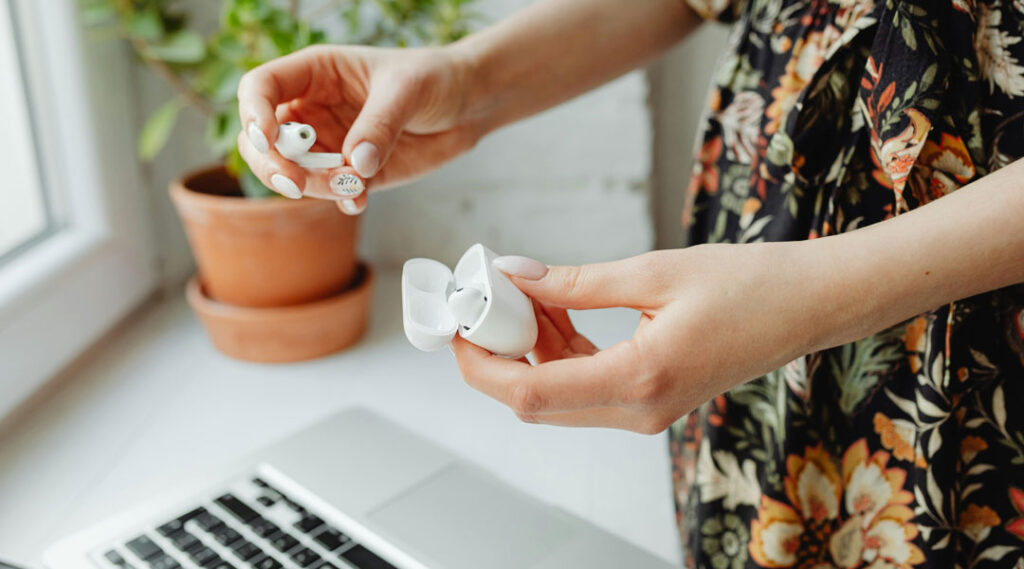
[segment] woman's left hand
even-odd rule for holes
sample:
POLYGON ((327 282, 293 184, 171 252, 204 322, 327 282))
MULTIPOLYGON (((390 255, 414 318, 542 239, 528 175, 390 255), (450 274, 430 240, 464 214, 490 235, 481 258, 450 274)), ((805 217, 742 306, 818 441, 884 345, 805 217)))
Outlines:
POLYGON ((611 427, 656 434, 705 401, 735 385, 768 372, 810 351, 814 317, 805 307, 815 305, 815 298, 808 298, 807 252, 801 243, 774 243, 770 244, 710 245, 649 253, 621 261, 574 267, 549 267, 525 257, 503 257, 494 264, 533 300, 540 334, 532 354, 537 365, 495 356, 457 336, 452 346, 467 384, 511 407, 523 421, 558 425, 611 427), (643 313, 633 338, 600 351, 576 331, 565 309, 592 309, 627 306, 643 313))
POLYGON ((1024 158, 949 195, 895 217, 853 231, 805 241, 729 245, 718 244, 655 252, 616 262, 576 267, 550 267, 522 257, 503 257, 495 264, 538 303, 539 338, 533 354, 539 365, 496 357, 458 337, 453 348, 467 383, 508 405, 525 421, 563 425, 615 427, 648 433, 659 432, 701 403, 738 384, 778 368, 801 355, 854 341, 947 303, 992 290, 1024 282, 1024 231, 993 231, 992 227, 1012 227, 1024 212, 1024 158), (599 352, 575 331, 564 310, 626 306, 642 311, 641 323, 631 339, 599 352))

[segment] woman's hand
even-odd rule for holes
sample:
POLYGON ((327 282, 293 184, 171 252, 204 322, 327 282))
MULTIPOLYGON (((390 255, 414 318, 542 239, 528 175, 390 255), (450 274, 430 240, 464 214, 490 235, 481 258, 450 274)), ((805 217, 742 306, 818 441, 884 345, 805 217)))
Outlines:
POLYGON ((809 351, 814 333, 810 313, 800 307, 815 304, 807 285, 814 275, 805 243, 778 243, 743 245, 710 245, 651 253, 616 262, 574 267, 550 267, 523 257, 502 257, 494 263, 534 300, 539 329, 538 341, 532 355, 537 365, 498 357, 458 337, 453 346, 464 379, 473 387, 510 406, 523 421, 561 425, 614 427, 647 433, 658 433, 696 406, 740 382, 762 375, 809 351), (627 306, 643 313, 634 337, 600 352, 575 330, 565 309, 588 309, 627 306))
POLYGON ((297 198, 303 195, 338 201, 341 211, 356 215, 366 207, 365 191, 355 197, 332 193, 331 182, 341 176, 357 189, 380 189, 419 177, 472 147, 479 135, 462 118, 468 68, 454 50, 438 49, 402 50, 347 46, 314 46, 272 61, 250 71, 242 78, 238 93, 242 130, 238 142, 242 156, 263 183, 288 197, 297 198), (332 170, 306 170, 282 157, 274 147, 279 124, 291 121, 311 124, 317 132, 317 142, 312 151, 343 153, 346 165, 332 170))
POLYGON ((356 198, 331 193, 332 181, 343 181, 349 190, 372 190, 392 186, 419 177, 472 147, 479 138, 504 125, 556 105, 613 78, 655 57, 695 28, 701 18, 680 0, 651 0, 641 8, 618 0, 568 0, 536 3, 503 22, 443 48, 406 50, 345 46, 314 46, 275 60, 248 72, 239 86, 239 106, 243 131, 238 137, 241 155, 264 184, 289 197, 310 196, 336 200, 345 213, 360 213, 366 205, 365 191, 356 198), (313 151, 343 152, 347 165, 333 170, 308 172, 281 157, 273 147, 279 123, 290 121, 311 124, 319 138, 313 151))
MULTIPOLYGON (((1016 227, 1024 213, 1024 158, 946 196, 899 216, 850 232, 807 241, 730 245, 708 245, 650 253, 618 262, 576 267, 550 267, 522 257, 503 257, 494 261, 538 305, 539 340, 533 353, 538 365, 496 357, 458 337, 453 348, 468 384, 509 405, 523 420, 561 425, 614 427, 649 433, 659 432, 701 403, 742 382, 762 375, 802 355, 854 341, 947 303, 1024 281, 1024 231, 996 231, 992 228, 1016 227), (631 339, 599 352, 576 332, 564 309, 588 309, 626 306, 642 311, 640 326, 631 339)), ((1024 313, 1008 315, 1024 323, 1024 313)))

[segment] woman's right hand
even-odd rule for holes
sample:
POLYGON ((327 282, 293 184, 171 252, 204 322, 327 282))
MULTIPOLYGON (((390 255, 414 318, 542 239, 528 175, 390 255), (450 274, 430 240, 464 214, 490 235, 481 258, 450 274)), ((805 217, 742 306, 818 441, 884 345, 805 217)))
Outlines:
POLYGON ((288 197, 309 196, 336 201, 343 212, 355 215, 362 212, 366 203, 366 191, 354 197, 332 193, 330 182, 341 175, 366 190, 381 189, 417 178, 471 148, 480 136, 464 116, 464 103, 469 73, 468 64, 449 48, 391 49, 350 46, 313 46, 269 62, 248 72, 242 79, 238 92, 242 129, 238 141, 241 154, 257 177, 267 186, 288 197), (306 170, 281 156, 274 147, 279 124, 291 121, 311 124, 318 135, 313 151, 342 153, 346 161, 342 167, 329 170, 306 170))

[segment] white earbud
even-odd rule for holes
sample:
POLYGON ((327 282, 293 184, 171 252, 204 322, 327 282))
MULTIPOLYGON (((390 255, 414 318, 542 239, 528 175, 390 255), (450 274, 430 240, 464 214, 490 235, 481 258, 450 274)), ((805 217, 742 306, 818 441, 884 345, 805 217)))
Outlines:
POLYGON ((448 297, 448 306, 451 313, 463 328, 469 328, 473 326, 477 323, 484 311, 487 305, 487 298, 484 291, 480 288, 474 285, 470 285, 456 290, 448 297))
POLYGON ((316 132, 310 125, 294 122, 288 122, 279 126, 277 139, 274 146, 282 156, 296 163, 304 168, 331 168, 340 167, 344 162, 342 155, 338 153, 308 152, 316 142, 316 132))

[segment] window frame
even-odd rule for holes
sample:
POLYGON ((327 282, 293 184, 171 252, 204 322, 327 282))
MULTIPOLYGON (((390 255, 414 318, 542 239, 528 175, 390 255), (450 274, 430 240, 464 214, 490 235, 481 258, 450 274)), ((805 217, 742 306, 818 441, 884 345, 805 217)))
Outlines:
POLYGON ((135 154, 136 111, 131 58, 123 42, 93 40, 84 33, 77 2, 57 0, 0 0, 0 7, 11 15, 34 128, 42 179, 56 229, 0 266, 0 417, 7 414, 72 361, 154 291, 158 283, 157 259, 152 225, 153 213, 145 192, 148 187, 135 154))
MULTIPOLYGON (((44 228, 4 253, 0 254, 0 267, 54 234, 60 229, 54 206, 51 185, 47 180, 47 174, 40 159, 42 155, 41 141, 37 138, 32 139, 32 150, 36 160, 34 168, 40 187, 46 224, 44 228)), ((15 65, 23 80, 19 85, 21 95, 28 106, 32 97, 28 82, 24 80, 29 66, 26 55, 21 47, 24 43, 22 38, 23 32, 16 24, 15 7, 5 0, 0 0, 0 19, 8 20, 11 28, 11 41, 15 50, 14 57, 15 65)), ((38 128, 37 112, 29 109, 27 120, 30 129, 34 131, 38 128)))

